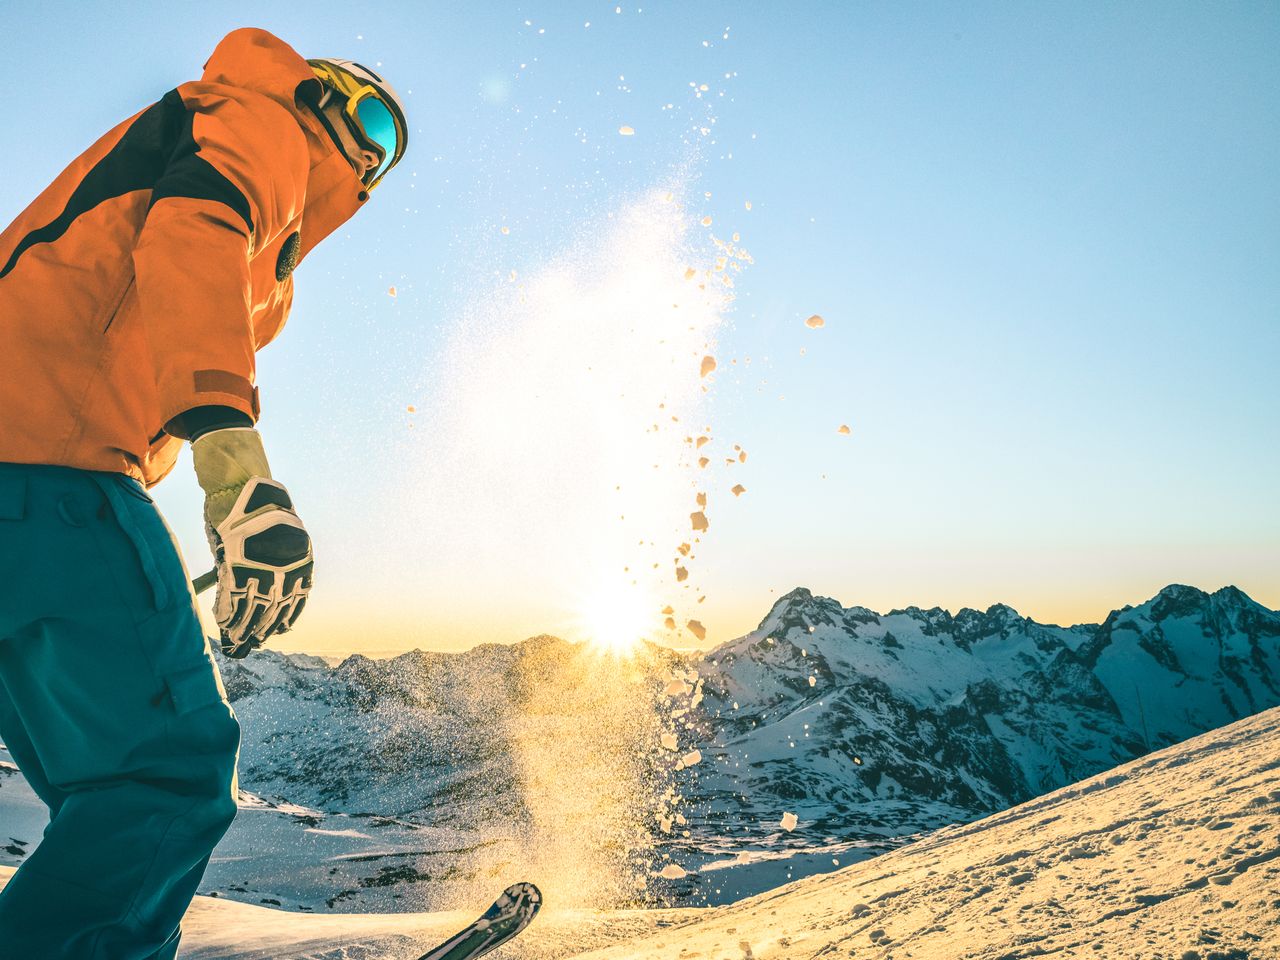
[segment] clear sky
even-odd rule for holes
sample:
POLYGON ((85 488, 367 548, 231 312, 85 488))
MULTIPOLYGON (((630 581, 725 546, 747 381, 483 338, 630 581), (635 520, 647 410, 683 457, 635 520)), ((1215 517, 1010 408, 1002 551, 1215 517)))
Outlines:
MULTIPOLYGON (((311 56, 346 56, 380 66, 407 97, 414 136, 408 156, 358 216, 298 268, 295 313, 284 335, 259 357, 264 436, 276 476, 289 486, 317 542, 318 576, 311 607, 284 649, 384 651, 415 646, 449 649, 549 632, 573 636, 642 618, 657 640, 692 646, 694 637, 662 631, 659 606, 706 625, 708 645, 752 629, 778 594, 800 584, 850 605, 980 607, 1003 601, 1044 622, 1094 621, 1175 581, 1213 589, 1232 582, 1269 607, 1280 607, 1280 6, 1273 3, 521 3, 53 3, 0 5, 9 92, 1 135, 0 219, 7 221, 106 128, 192 77, 228 29, 261 25, 311 56), (696 493, 707 494, 708 531, 690 531, 696 493), (712 442, 695 454, 683 438, 709 429, 712 442)), ((200 527, 198 491, 185 458, 157 495, 196 573, 209 565, 200 527)))

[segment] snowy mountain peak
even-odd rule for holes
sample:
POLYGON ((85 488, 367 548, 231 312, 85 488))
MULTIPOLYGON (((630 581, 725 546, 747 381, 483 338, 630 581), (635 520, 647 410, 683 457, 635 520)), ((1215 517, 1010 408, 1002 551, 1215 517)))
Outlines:
POLYGON ((1210 617, 1234 616, 1242 612, 1269 617, 1275 613, 1255 601, 1234 585, 1228 585, 1210 593, 1195 587, 1181 584, 1170 584, 1161 589, 1150 601, 1135 608, 1125 608, 1141 611, 1153 621, 1157 622, 1173 617, 1205 616, 1210 617))
POLYGON ((1259 604, 1234 585, 1228 585, 1220 588, 1211 595, 1215 599, 1225 605, 1232 605, 1244 608, 1250 607, 1265 610, 1266 608, 1259 604))
POLYGON ((1204 609, 1211 596, 1204 591, 1191 586, 1179 584, 1169 584, 1160 590, 1144 607, 1149 607, 1152 620, 1159 621, 1171 617, 1187 616, 1204 609))
POLYGON ((797 587, 777 600, 755 630, 738 640, 730 641, 724 646, 732 646, 746 639, 755 642, 793 633, 799 631, 810 633, 824 627, 840 630, 849 622, 862 622, 879 619, 879 615, 864 608, 845 608, 837 601, 828 597, 815 596, 808 588, 797 587))
POLYGON ((774 604, 773 609, 776 610, 779 605, 789 605, 793 603, 810 601, 813 600, 813 594, 809 589, 802 586, 798 586, 779 598, 774 604))
POLYGON ((955 636, 958 643, 966 649, 972 644, 990 637, 1006 637, 1010 630, 1020 625, 1034 623, 1006 604, 996 603, 981 612, 972 608, 962 608, 954 619, 956 627, 955 636))
POLYGON ((936 606, 926 610, 913 605, 905 608, 891 610, 886 616, 890 618, 897 616, 905 616, 919 624, 921 632, 926 635, 933 636, 950 631, 954 620, 948 611, 936 606))

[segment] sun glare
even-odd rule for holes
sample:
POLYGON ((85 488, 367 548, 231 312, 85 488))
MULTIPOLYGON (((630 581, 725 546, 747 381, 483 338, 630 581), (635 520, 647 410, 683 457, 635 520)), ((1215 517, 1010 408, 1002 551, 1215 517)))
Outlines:
MULTIPOLYGON (((721 501, 706 497, 738 462, 710 431, 706 400, 714 380, 716 336, 732 300, 726 272, 711 264, 746 252, 699 229, 678 181, 624 200, 604 219, 584 223, 581 237, 522 266, 514 279, 478 286, 474 303, 460 311, 431 379, 434 398, 419 414, 433 426, 406 439, 413 456, 413 485, 433 491, 431 496, 406 498, 411 517, 397 525, 398 535, 450 557, 450 575, 424 587, 439 610, 522 610, 521 628, 542 630, 623 652, 645 636, 671 643, 705 587, 702 569, 690 559, 721 501), (501 605, 494 605, 495 571, 501 571, 501 605)), ((490 249, 506 271, 510 250, 490 249)))
POLYGON ((657 625, 656 607, 647 592, 634 585, 618 583, 600 586, 580 603, 578 616, 580 633, 596 648, 616 654, 630 653, 657 625))

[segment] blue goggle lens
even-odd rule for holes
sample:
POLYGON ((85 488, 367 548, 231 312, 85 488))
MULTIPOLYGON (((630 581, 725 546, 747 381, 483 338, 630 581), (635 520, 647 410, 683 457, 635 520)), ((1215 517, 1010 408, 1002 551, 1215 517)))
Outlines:
POLYGON ((360 101, 356 107, 356 116, 366 136, 383 150, 384 157, 378 168, 378 174, 396 159, 399 138, 394 118, 387 106, 376 97, 368 96, 360 101))

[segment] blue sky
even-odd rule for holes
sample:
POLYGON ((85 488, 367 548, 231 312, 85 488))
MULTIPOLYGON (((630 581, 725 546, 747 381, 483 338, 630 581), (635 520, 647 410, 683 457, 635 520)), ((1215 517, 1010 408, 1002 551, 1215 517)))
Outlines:
MULTIPOLYGON (((536 329, 517 312, 496 311, 511 272, 533 278, 582 257, 646 191, 676 189, 697 243, 737 232, 751 255, 709 347, 722 362, 697 415, 751 457, 714 489, 696 572, 710 644, 752 629, 776 596, 797 585, 873 608, 1010 604, 1041 621, 1095 621, 1175 580, 1213 589, 1232 582, 1272 608, 1280 605, 1280 395, 1274 376, 1280 353, 1280 8, 1272 4, 1131 4, 647 3, 444 4, 214 3, 7 5, 0 15, 10 75, 25 78, 0 134, 9 173, 0 189, 0 218, 8 220, 97 135, 197 72, 218 38, 237 25, 265 26, 305 53, 377 62, 408 99, 414 136, 409 154, 362 213, 300 267, 291 326, 260 358, 264 433, 276 475, 292 489, 316 538, 321 565, 315 599, 289 648, 382 650, 415 645, 447 648, 573 628, 563 601, 547 597, 540 544, 573 527, 562 503, 520 512, 491 503, 472 550, 455 537, 443 554, 429 509, 450 480, 421 467, 445 460, 442 419, 460 375, 457 344, 493 349, 472 336, 478 308, 488 335, 536 329), (741 498, 721 496, 734 480, 748 488, 741 498)), ((184 463, 158 494, 194 570, 206 567, 196 486, 184 463)), ((545 477, 568 457, 589 464, 592 445, 549 436, 544 461, 528 453, 520 469, 545 477)), ((529 375, 555 393, 554 360, 529 375)))

